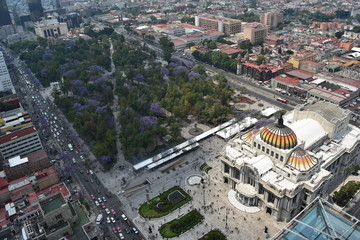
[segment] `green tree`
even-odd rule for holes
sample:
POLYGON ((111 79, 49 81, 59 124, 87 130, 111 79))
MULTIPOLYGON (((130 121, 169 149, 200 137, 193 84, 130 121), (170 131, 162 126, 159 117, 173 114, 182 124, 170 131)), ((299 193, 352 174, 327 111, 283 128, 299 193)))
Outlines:
POLYGON ((260 65, 264 62, 265 58, 263 55, 261 55, 257 57, 256 61, 257 65, 260 65))
POLYGON ((161 37, 159 40, 159 43, 163 52, 164 56, 164 60, 168 62, 172 61, 171 60, 172 54, 174 51, 174 43, 170 41, 168 37, 166 36, 165 37, 161 37))
POLYGON ((337 31, 339 32, 335 32, 335 34, 334 34, 336 38, 341 39, 341 38, 344 34, 344 31, 337 31))
POLYGON ((286 53, 290 55, 293 55, 295 53, 291 50, 287 50, 286 53))

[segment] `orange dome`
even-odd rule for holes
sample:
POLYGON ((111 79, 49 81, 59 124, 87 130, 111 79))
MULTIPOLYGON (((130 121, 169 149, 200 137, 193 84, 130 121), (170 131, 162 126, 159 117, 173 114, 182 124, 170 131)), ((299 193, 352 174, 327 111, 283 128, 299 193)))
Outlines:
POLYGON ((316 159, 315 161, 304 149, 300 148, 296 148, 291 154, 288 159, 286 164, 300 171, 307 171, 313 167, 316 163, 316 159))
POLYGON ((282 149, 290 149, 296 146, 297 144, 297 137, 295 133, 288 127, 284 125, 283 126, 283 121, 282 117, 280 117, 277 124, 271 124, 263 128, 260 134, 260 138, 265 142, 275 147, 282 149))

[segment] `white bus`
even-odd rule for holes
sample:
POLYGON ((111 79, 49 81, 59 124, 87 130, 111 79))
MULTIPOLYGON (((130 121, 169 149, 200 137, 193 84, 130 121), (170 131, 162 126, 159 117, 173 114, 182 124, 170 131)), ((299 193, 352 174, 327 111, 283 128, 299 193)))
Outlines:
POLYGON ((103 219, 103 214, 99 214, 96 219, 96 224, 99 225, 100 225, 103 219))
POLYGON ((70 151, 74 151, 73 150, 72 144, 68 144, 68 146, 70 150, 70 151))

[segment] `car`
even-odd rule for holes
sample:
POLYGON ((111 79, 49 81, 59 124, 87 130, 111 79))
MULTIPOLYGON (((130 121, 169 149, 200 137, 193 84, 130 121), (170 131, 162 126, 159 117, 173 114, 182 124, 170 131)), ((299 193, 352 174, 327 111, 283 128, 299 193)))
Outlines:
POLYGON ((109 190, 106 194, 106 195, 108 198, 112 196, 111 192, 109 190))
POLYGON ((111 209, 111 213, 115 215, 116 213, 117 212, 113 209, 111 209))
POLYGON ((105 204, 103 202, 102 205, 103 203, 102 208, 106 208, 105 204))
POLYGON ((126 220, 126 224, 129 226, 131 226, 132 225, 130 221, 128 220, 126 220))
POLYGON ((83 162, 84 161, 84 157, 81 155, 80 154, 80 158, 83 162))
POLYGON ((137 229, 135 227, 133 228, 132 229, 135 234, 138 234, 139 233, 137 229))
POLYGON ((120 220, 120 217, 119 216, 114 214, 114 218, 117 220, 120 220))
POLYGON ((96 197, 92 194, 90 194, 90 197, 93 201, 95 198, 96 197))
POLYGON ((92 176, 93 172, 92 169, 91 171, 90 169, 89 172, 92 176))
POLYGON ((94 180, 92 178, 90 179, 91 183, 94 183, 94 180))
POLYGON ((117 221, 113 218, 115 217, 110 217, 112 223, 115 223, 117 221))
POLYGON ((116 228, 119 233, 122 231, 120 227, 118 225, 116 228))
POLYGON ((117 231, 116 227, 112 227, 113 232, 116 233, 117 233, 117 231))
POLYGON ((107 217, 106 220, 109 225, 111 222, 110 217, 107 217))
POLYGON ((107 208, 106 207, 105 212, 108 214, 110 214, 110 210, 107 208))
POLYGON ((84 174, 84 171, 82 170, 79 171, 81 172, 79 173, 84 174))
POLYGON ((124 231, 128 234, 130 234, 131 231, 129 229, 125 228, 124 231))
POLYGON ((99 202, 97 201, 95 201, 95 204, 97 207, 100 206, 99 202))
POLYGON ((95 180, 97 185, 100 185, 100 183, 98 179, 95 180))
POLYGON ((120 240, 121 239, 125 239, 123 234, 121 233, 119 233, 120 240))
POLYGON ((101 191, 98 189, 96 189, 97 193, 100 194, 101 194, 101 191))
POLYGON ((72 161, 75 165, 76 163, 76 162, 75 158, 72 158, 72 161))
POLYGON ((121 216, 124 221, 128 220, 127 219, 126 215, 124 214, 121 215, 121 216))
POLYGON ((102 198, 98 197, 99 204, 100 203, 102 203, 102 198))
POLYGON ((86 173, 89 174, 90 173, 89 170, 86 170, 86 173))
POLYGON ((105 197, 102 197, 103 201, 106 202, 107 201, 105 197))

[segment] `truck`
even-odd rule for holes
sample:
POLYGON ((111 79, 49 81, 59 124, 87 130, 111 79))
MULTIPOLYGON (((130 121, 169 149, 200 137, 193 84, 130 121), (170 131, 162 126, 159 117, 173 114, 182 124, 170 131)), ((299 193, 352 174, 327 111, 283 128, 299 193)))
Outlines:
POLYGON ((99 214, 96 219, 96 224, 99 225, 100 225, 103 219, 103 214, 99 214))
POLYGON ((71 145, 69 142, 68 146, 70 151, 73 151, 72 143, 71 145))

